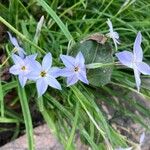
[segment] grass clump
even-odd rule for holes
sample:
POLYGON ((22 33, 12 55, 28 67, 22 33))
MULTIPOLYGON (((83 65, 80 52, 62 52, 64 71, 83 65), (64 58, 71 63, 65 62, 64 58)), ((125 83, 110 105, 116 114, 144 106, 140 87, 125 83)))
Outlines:
MULTIPOLYGON (((17 127, 25 123, 25 127, 28 137, 29 150, 35 149, 33 135, 33 127, 37 125, 33 113, 32 102, 36 108, 36 111, 41 114, 44 120, 52 130, 55 135, 59 138, 65 149, 69 150, 76 149, 75 142, 76 133, 78 132, 81 138, 82 142, 86 144, 94 150, 106 149, 111 150, 120 147, 127 147, 129 145, 135 148, 137 146, 136 142, 132 142, 119 132, 113 125, 115 117, 119 116, 128 118, 135 122, 140 124, 149 131, 149 127, 145 122, 144 117, 149 118, 150 111, 136 98, 130 95, 137 93, 141 98, 150 99, 149 84, 149 76, 142 76, 142 84, 140 93, 136 92, 133 72, 127 69, 122 68, 118 66, 113 68, 113 72, 111 72, 111 81, 109 80, 108 84, 95 86, 96 85, 85 85, 80 82, 70 87, 66 87, 63 77, 58 79, 62 86, 61 92, 51 88, 49 88, 44 96, 37 99, 37 94, 35 86, 32 82, 28 82, 24 90, 21 88, 17 79, 9 74, 5 74, 4 70, 8 69, 12 64, 11 55, 13 49, 9 42, 7 34, 4 32, 9 31, 15 35, 20 41, 27 54, 38 53, 38 61, 47 53, 51 52, 54 61, 54 65, 58 66, 62 65, 59 58, 60 54, 70 54, 74 55, 74 45, 94 33, 99 33, 104 34, 108 33, 107 18, 111 20, 115 29, 120 35, 120 44, 118 47, 118 52, 127 49, 132 49, 135 37, 138 31, 141 31, 143 36, 143 42, 142 46, 144 51, 145 61, 149 63, 149 21, 150 15, 149 10, 149 2, 145 0, 141 1, 137 1, 131 0, 125 1, 104 0, 100 1, 92 0, 94 1, 74 0, 70 1, 64 0, 65 1, 54 0, 50 1, 46 0, 38 0, 26 2, 25 0, 11 0, 8 4, 3 1, 0 2, 0 29, 0 37, 2 37, 0 48, 2 52, 3 59, 1 59, 0 98, 1 115, 0 120, 1 123, 9 123, 15 125, 15 130, 11 131, 13 139, 17 138, 22 129, 17 127), (45 17, 44 22, 37 39, 35 35, 37 24, 42 14, 45 17), (104 105, 113 110, 113 114, 109 115, 105 110, 104 105), (16 106, 21 114, 17 114, 16 106), (7 97, 11 94, 11 100, 7 97)), ((108 41, 112 53, 111 58, 115 51, 112 42, 108 41)), ((117 61, 116 56, 111 62, 117 61)), ((95 82, 102 79, 97 79, 95 82)))

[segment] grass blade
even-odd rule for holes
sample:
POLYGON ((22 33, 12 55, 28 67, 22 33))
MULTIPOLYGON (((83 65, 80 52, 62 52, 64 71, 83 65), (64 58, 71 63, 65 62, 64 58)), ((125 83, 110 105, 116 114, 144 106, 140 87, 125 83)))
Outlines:
POLYGON ((28 102, 24 88, 20 88, 22 87, 18 84, 18 92, 19 96, 22 109, 24 119, 26 130, 28 141, 28 149, 30 150, 34 150, 35 148, 33 134, 33 129, 31 116, 29 108, 28 102))
POLYGON ((47 13, 53 18, 62 31, 68 40, 68 41, 72 40, 70 41, 74 41, 72 36, 64 24, 53 10, 44 0, 37 0, 37 1, 39 4, 40 5, 44 8, 47 13))
POLYGON ((94 119, 90 113, 87 109, 82 100, 80 99, 84 99, 83 95, 77 91, 79 90, 74 86, 71 88, 74 93, 81 104, 83 108, 93 123, 97 129, 105 139, 105 133, 104 132, 99 126, 94 119))
POLYGON ((1 117, 4 117, 4 97, 3 99, 4 95, 3 97, 3 91, 1 81, 1 77, 0 79, 0 105, 1 113, 1 117))
POLYGON ((79 109, 80 107, 79 102, 77 102, 76 107, 75 113, 76 111, 75 115, 72 129, 69 139, 67 142, 66 150, 70 150, 71 148, 71 144, 73 141, 73 139, 74 137, 77 124, 79 115, 79 109))

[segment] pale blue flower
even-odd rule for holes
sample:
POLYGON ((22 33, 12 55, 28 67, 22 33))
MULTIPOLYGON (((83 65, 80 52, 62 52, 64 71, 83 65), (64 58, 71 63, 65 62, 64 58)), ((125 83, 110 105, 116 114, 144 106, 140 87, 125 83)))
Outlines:
POLYGON ((23 57, 27 54, 26 53, 23 48, 19 46, 17 39, 15 37, 11 37, 13 36, 9 33, 11 32, 7 32, 9 36, 9 38, 11 42, 15 48, 15 49, 20 57, 25 58, 23 57))
POLYGON ((139 142, 140 146, 142 146, 144 142, 145 138, 145 132, 144 132, 140 135, 140 139, 139 142))
POLYGON ((112 38, 113 41, 115 45, 116 51, 117 49, 117 44, 120 44, 119 40, 118 42, 119 38, 119 34, 113 30, 112 22, 111 22, 109 18, 106 23, 108 24, 109 28, 109 33, 106 35, 111 38, 112 38))
POLYGON ((56 79, 59 75, 59 73, 60 69, 56 67, 51 67, 52 63, 52 58, 51 53, 49 53, 45 55, 42 62, 42 65, 38 62, 37 61, 32 64, 33 71, 28 75, 28 78, 32 80, 36 81, 36 85, 38 93, 38 97, 42 96, 46 91, 48 87, 48 85, 54 88, 61 90, 61 86, 57 80, 56 79))
POLYGON ((87 81, 86 70, 85 61, 84 57, 80 51, 75 58, 74 58, 70 56, 65 55, 61 55, 60 57, 63 62, 65 66, 65 68, 61 70, 61 76, 67 77, 67 86, 73 85, 74 84, 79 80, 87 84, 89 84, 88 79, 87 81))
POLYGON ((24 87, 28 78, 27 77, 27 76, 32 70, 31 64, 33 64, 36 58, 37 54, 26 56, 25 58, 21 58, 21 57, 15 54, 12 54, 12 58, 15 64, 15 65, 12 66, 9 70, 10 73, 16 75, 18 75, 19 81, 22 87, 24 87))
POLYGON ((141 47, 142 37, 141 32, 138 32, 137 36, 135 40, 133 49, 133 53, 128 51, 125 51, 117 53, 116 54, 117 57, 122 64, 128 67, 133 69, 134 71, 134 73, 136 84, 138 91, 140 90, 141 81, 140 76, 141 73, 145 75, 150 75, 150 66, 142 61, 143 59, 143 52, 141 47))

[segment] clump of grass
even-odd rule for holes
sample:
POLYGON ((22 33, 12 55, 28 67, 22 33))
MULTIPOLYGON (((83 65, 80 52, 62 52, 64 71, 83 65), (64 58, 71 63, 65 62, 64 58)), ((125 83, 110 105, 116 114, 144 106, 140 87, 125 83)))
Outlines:
MULTIPOLYGON (((135 83, 133 73, 127 70, 115 68, 112 74, 111 82, 104 86, 98 88, 84 85, 80 83, 69 88, 66 87, 63 79, 59 79, 63 87, 63 91, 58 91, 50 89, 48 91, 44 96, 38 99, 36 94, 35 85, 29 82, 25 89, 20 88, 18 81, 13 77, 6 81, 1 78, 0 87, 0 104, 1 112, 0 123, 11 123, 16 124, 16 129, 14 132, 14 137, 17 137, 18 133, 18 124, 24 123, 28 137, 29 149, 34 149, 33 128, 32 119, 29 107, 30 100, 33 99, 45 121, 67 150, 75 149, 75 142, 76 131, 79 131, 82 141, 90 146, 93 150, 106 149, 110 150, 119 147, 127 147, 128 143, 135 147, 134 143, 129 141, 111 126, 110 120, 103 110, 102 103, 104 103, 110 106, 118 112, 122 116, 126 116, 130 118, 134 121, 142 124, 145 128, 149 130, 148 126, 144 121, 144 116, 149 118, 150 111, 142 106, 138 101, 132 101, 128 94, 129 92, 138 93, 135 89, 135 83), (12 90, 18 94, 11 100, 14 106, 18 102, 20 102, 22 110, 22 115, 24 119, 14 111, 10 110, 5 102, 5 96, 12 90), (142 117, 135 114, 124 105, 124 101, 129 104, 143 115, 142 117), (120 90, 115 90, 116 87, 120 90)), ((40 0, 27 2, 18 0, 12 0, 8 3, 2 2, 0 5, 0 21, 7 26, 10 31, 14 33, 17 37, 21 39, 24 48, 28 54, 37 53, 42 57, 46 52, 51 52, 54 58, 54 64, 59 65, 59 54, 66 54, 68 51, 68 43, 74 43, 79 41, 84 37, 95 32, 106 33, 108 32, 108 28, 106 24, 107 17, 111 19, 116 30, 120 35, 121 44, 119 47, 119 51, 126 49, 132 49, 133 43, 136 33, 140 30, 144 38, 143 45, 144 53, 146 61, 149 62, 149 21, 150 15, 149 10, 149 2, 145 0, 141 1, 137 1, 129 0, 125 2, 121 1, 106 0, 100 1, 87 1, 81 0, 77 2, 76 0, 69 1, 65 0, 63 2, 56 0, 51 1, 51 3, 47 0, 40 0), (45 22, 40 34, 39 40, 33 41, 38 20, 43 14, 45 18, 45 22)), ((6 41, 0 45, 3 50, 7 61, 1 65, 1 70, 12 64, 10 56, 12 49, 6 37, 6 41)), ((149 85, 144 81, 150 78, 143 76, 143 82, 140 95, 149 100, 149 85)))

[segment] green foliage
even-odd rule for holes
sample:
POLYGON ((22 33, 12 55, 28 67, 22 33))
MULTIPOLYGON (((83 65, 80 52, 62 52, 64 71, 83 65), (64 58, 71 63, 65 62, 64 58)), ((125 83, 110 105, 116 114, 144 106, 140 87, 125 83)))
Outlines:
MULTIPOLYGON (((50 88, 46 94, 38 100, 37 98, 36 89, 34 84, 29 81, 25 89, 21 89, 13 76, 7 80, 4 77, 3 70, 12 65, 12 61, 10 55, 13 49, 6 37, 2 44, 1 42, 0 48, 4 49, 4 53, 6 62, 0 65, 1 72, 0 83, 0 123, 11 123, 16 125, 13 131, 13 139, 17 137, 21 130, 19 127, 21 124, 25 124, 30 149, 34 149, 33 134, 32 129, 33 119, 30 113, 33 109, 29 106, 32 100, 37 106, 37 108, 42 115, 45 121, 59 139, 66 149, 70 150, 75 149, 75 137, 78 130, 82 141, 88 145, 94 150, 102 150, 106 149, 111 150, 117 147, 122 146, 126 147, 129 144, 133 145, 112 126, 113 122, 113 118, 109 118, 103 107, 104 104, 110 107, 122 118, 127 117, 140 124, 149 131, 149 127, 145 122, 144 117, 149 118, 150 110, 141 104, 139 100, 131 95, 136 94, 145 99, 150 99, 149 81, 149 77, 143 76, 141 93, 137 93, 135 87, 135 83, 132 71, 123 68, 110 66, 104 66, 88 70, 88 78, 90 81, 90 87, 79 83, 72 87, 66 87, 64 79, 59 78, 63 88, 61 92, 54 89, 50 88), (7 95, 12 91, 17 94, 11 98, 11 106, 19 105, 22 110, 22 114, 13 109, 6 103, 7 95), (133 110, 139 111, 139 116, 133 110)), ((110 40, 104 44, 100 44, 94 41, 88 40, 80 43, 81 39, 92 33, 100 33, 104 34, 108 32, 106 21, 109 17, 114 25, 114 29, 120 34, 121 45, 119 46, 119 51, 127 49, 132 49, 133 42, 137 31, 141 31, 144 38, 142 46, 144 50, 145 61, 150 62, 149 53, 150 55, 150 32, 149 28, 150 22, 150 9, 149 0, 138 1, 130 0, 125 3, 124 1, 104 0, 99 1, 93 0, 92 1, 76 0, 68 1, 50 0, 31 0, 28 2, 21 0, 11 0, 9 3, 4 1, 0 3, 0 21, 7 26, 7 30, 11 32, 22 42, 21 44, 28 54, 37 52, 39 61, 46 52, 51 52, 53 56, 53 65, 61 66, 59 55, 69 53, 75 56, 78 51, 82 51, 85 56, 87 64, 94 63, 99 66, 103 63, 109 64, 114 62, 112 56, 113 51, 110 40), (35 43, 34 39, 37 23, 39 19, 43 14, 45 19, 38 41, 35 43), (76 47, 74 45, 76 40, 76 47)), ((7 128, 3 127, 3 131, 7 128)))

